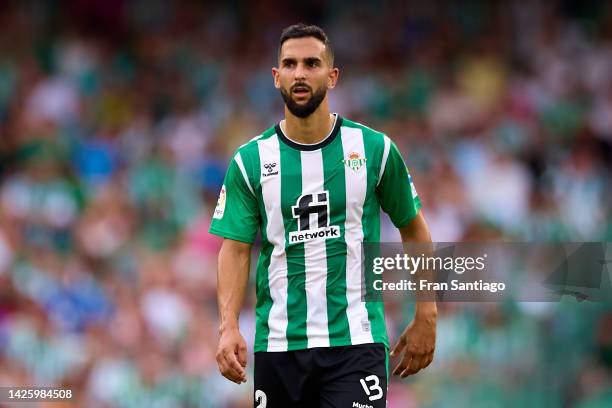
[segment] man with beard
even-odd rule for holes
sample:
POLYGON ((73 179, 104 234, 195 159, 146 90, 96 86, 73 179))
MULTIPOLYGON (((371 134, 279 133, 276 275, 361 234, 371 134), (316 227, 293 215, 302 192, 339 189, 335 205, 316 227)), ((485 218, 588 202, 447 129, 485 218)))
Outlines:
MULTIPOLYGON (((383 304, 362 299, 362 281, 369 279, 361 274, 361 243, 380 241, 380 208, 388 214, 405 242, 431 242, 427 225, 420 211, 421 204, 397 147, 386 135, 330 112, 327 91, 335 87, 339 74, 327 36, 320 27, 298 24, 286 28, 281 35, 278 56, 278 67, 272 68, 274 83, 285 103, 285 119, 240 147, 230 163, 213 217, 210 232, 225 237, 219 256, 218 273, 218 303, 220 311, 220 338, 216 357, 221 374, 238 384, 246 381, 247 345, 239 330, 238 319, 247 287, 251 245, 260 229, 262 245, 256 272, 256 318, 254 384, 255 407, 385 407, 386 401, 389 344, 385 328, 383 304)), ((418 301, 414 318, 390 353, 402 357, 392 373, 403 378, 428 366, 433 358, 437 312, 435 301, 418 301)))

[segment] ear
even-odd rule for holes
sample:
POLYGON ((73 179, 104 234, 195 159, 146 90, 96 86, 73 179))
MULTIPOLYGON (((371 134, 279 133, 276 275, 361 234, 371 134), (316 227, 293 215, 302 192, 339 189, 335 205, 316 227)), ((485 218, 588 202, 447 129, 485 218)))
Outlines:
POLYGON ((328 89, 333 89, 336 85, 338 80, 339 74, 339 69, 337 68, 333 68, 329 70, 328 83, 328 89))
POLYGON ((278 68, 274 67, 272 67, 272 74, 275 88, 278 89, 280 88, 279 72, 278 68))

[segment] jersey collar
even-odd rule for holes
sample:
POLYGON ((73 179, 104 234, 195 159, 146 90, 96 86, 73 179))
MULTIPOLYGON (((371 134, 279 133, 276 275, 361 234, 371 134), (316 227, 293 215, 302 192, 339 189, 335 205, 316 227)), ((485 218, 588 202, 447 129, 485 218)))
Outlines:
POLYGON ((288 138, 283 132, 280 126, 280 122, 276 124, 275 129, 276 133, 280 139, 286 144, 291 147, 298 150, 307 151, 311 151, 315 150, 320 149, 330 144, 335 138, 339 132, 340 128, 342 124, 342 117, 336 113, 334 113, 335 117, 335 121, 331 131, 323 140, 314 144, 305 144, 296 142, 288 138))

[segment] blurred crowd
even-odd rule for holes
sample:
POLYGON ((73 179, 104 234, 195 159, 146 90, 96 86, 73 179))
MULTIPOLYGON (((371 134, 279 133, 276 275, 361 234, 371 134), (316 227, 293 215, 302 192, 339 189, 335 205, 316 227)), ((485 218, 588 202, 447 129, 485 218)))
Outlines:
MULTIPOLYGON (((76 394, 75 406, 97 408, 251 407, 252 381, 240 387, 220 377, 214 357, 217 342, 216 259, 221 240, 206 232, 229 159, 236 148, 282 118, 282 100, 272 85, 271 68, 276 62, 278 38, 283 27, 299 21, 319 23, 331 38, 340 72, 339 86, 330 93, 332 111, 387 133, 403 150, 435 241, 610 241, 612 237, 612 7, 607 1, 416 2, 312 1, 308 6, 262 0, 221 4, 163 1, 79 0, 60 2, 5 2, 0 11, 0 386, 50 385, 73 389, 76 394)), ((389 407, 612 407, 612 310, 609 305, 567 300, 561 303, 441 304, 437 353, 431 368, 406 382, 392 381, 389 393, 389 407)), ((409 320, 411 303, 387 305, 390 338, 394 339, 409 320)), ((251 289, 241 318, 244 337, 252 345, 254 325, 254 294, 251 289)), ((385 217, 382 240, 397 240, 397 232, 385 217)))

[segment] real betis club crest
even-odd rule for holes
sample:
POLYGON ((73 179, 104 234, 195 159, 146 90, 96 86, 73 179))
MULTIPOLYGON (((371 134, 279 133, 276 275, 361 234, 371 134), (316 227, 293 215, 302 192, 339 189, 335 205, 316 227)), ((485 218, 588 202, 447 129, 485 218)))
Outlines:
POLYGON ((355 172, 356 172, 365 164, 367 159, 364 157, 360 157, 359 153, 354 152, 350 152, 352 153, 349 153, 346 159, 342 160, 343 163, 348 167, 355 172))

